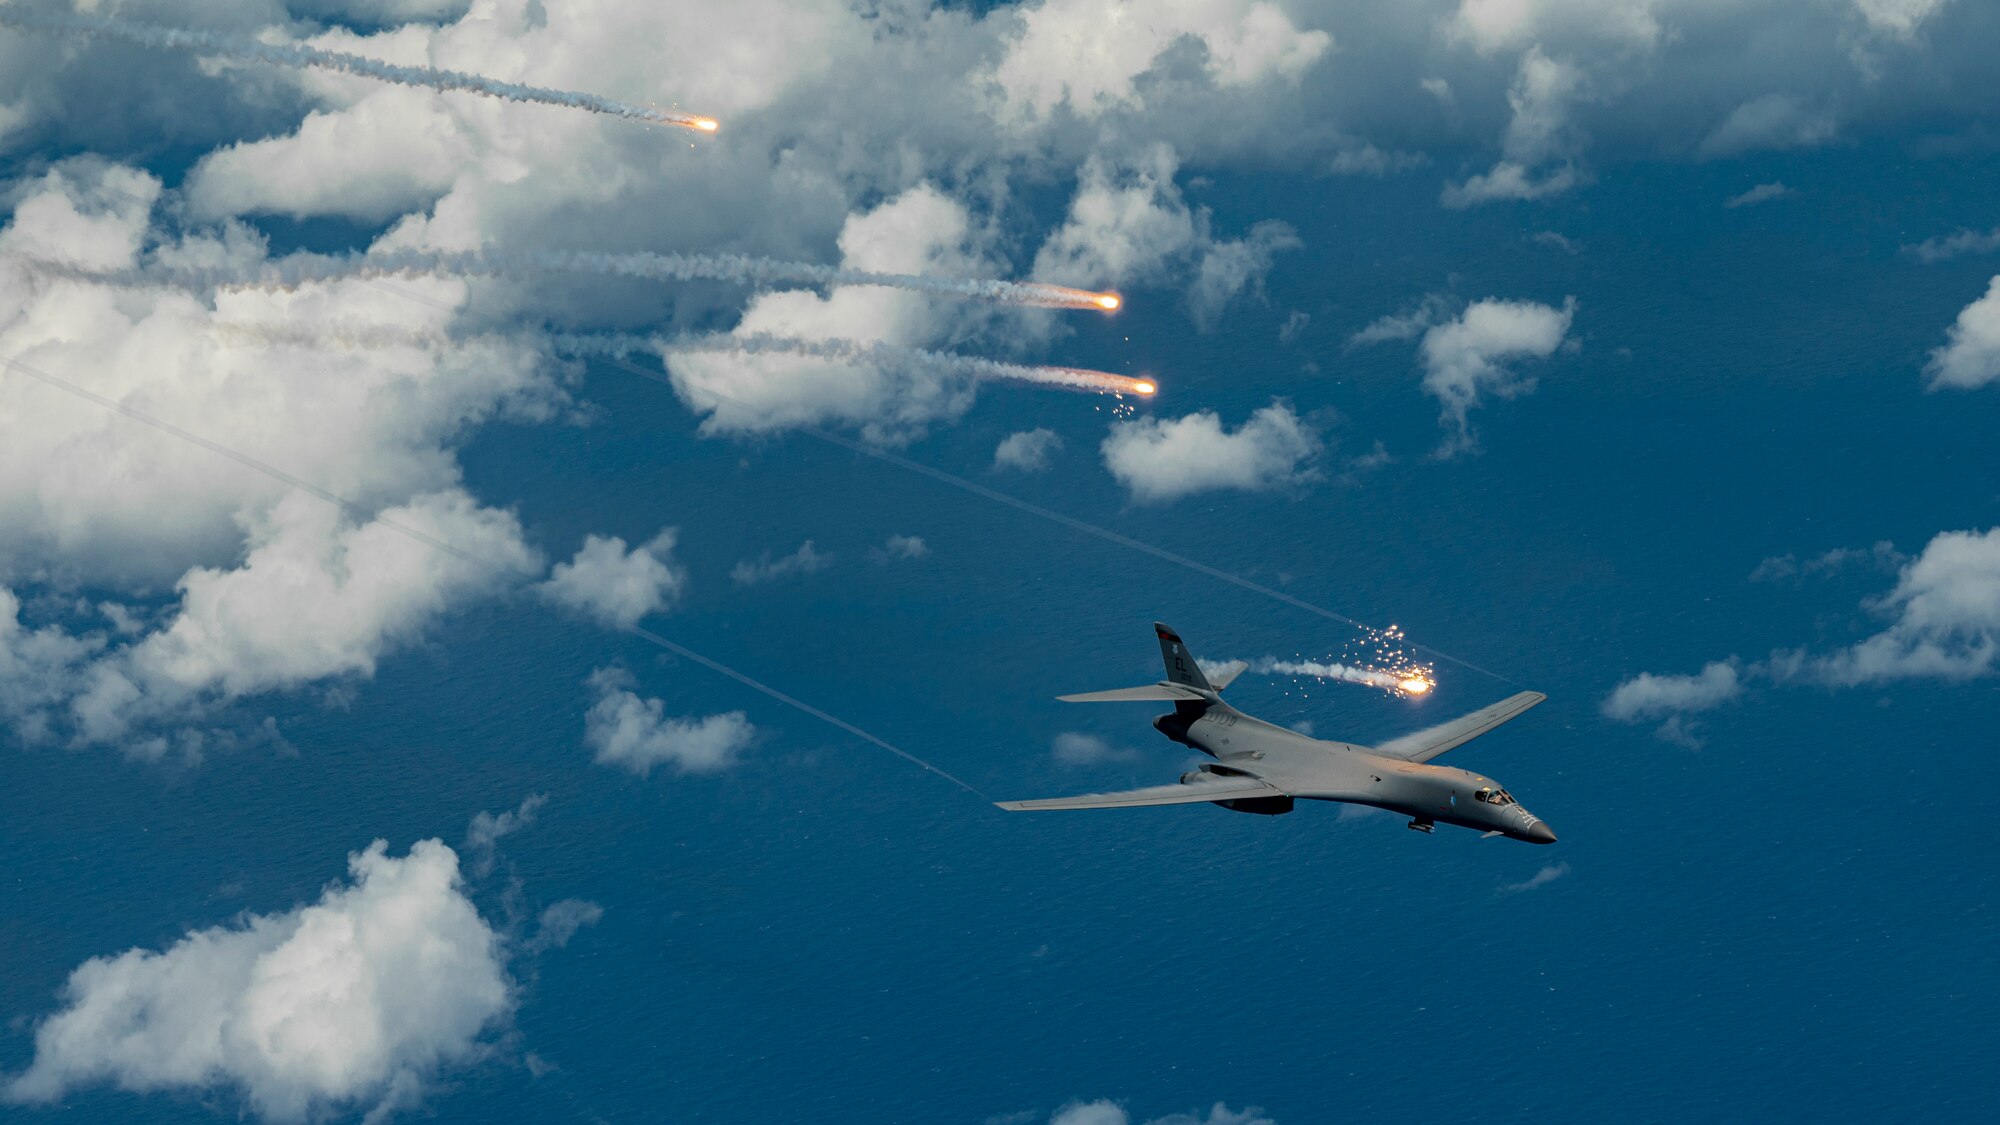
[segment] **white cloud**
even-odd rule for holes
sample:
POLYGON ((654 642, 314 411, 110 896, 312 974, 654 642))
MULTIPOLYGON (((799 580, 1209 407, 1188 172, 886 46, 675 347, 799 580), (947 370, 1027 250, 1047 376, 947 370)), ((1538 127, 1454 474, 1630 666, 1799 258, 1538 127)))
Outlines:
MULTIPOLYGON (((914 438, 931 422, 957 418, 974 402, 974 386, 962 376, 908 369, 893 370, 773 354, 675 353, 667 364, 677 391, 690 408, 706 416, 703 433, 754 433, 835 420, 859 425, 871 442, 896 443, 914 438)), ((872 287, 837 287, 825 296, 802 290, 768 292, 752 298, 733 332, 740 336, 766 334, 813 339, 842 339, 932 348, 997 314, 965 304, 900 290, 872 287)), ((926 182, 866 212, 848 216, 840 237, 842 265, 879 272, 990 276, 998 269, 984 254, 992 233, 975 227, 966 206, 926 182)))
POLYGON ((1174 419, 1148 418, 1115 423, 1101 446, 1105 464, 1114 477, 1141 503, 1166 503, 1198 492, 1224 489, 1263 490, 1313 479, 1313 464, 1323 445, 1314 426, 1297 416, 1288 402, 1275 401, 1253 413, 1236 431, 1226 431, 1218 414, 1206 410, 1174 419))
POLYGON ((1570 867, 1565 861, 1542 866, 1534 875, 1523 881, 1502 885, 1497 892, 1502 895, 1511 895, 1538 889, 1560 879, 1570 873, 1570 867))
POLYGON ((1786 149, 1816 146, 1833 139, 1839 125, 1831 111, 1815 107, 1795 94, 1773 93, 1756 97, 1741 104, 1703 140, 1699 148, 1699 155, 1710 158, 1734 155, 1753 150, 1786 149))
POLYGON ((86 961, 68 978, 63 1009, 37 1024, 34 1062, 5 1087, 9 1101, 56 1102, 72 1090, 105 1083, 136 1092, 234 1087, 257 1115, 291 1122, 389 1100, 406 1100, 442 1067, 476 1060, 482 1053, 481 1033, 505 1020, 515 1004, 497 936, 462 892, 455 853, 436 839, 417 843, 399 860, 379 841, 348 859, 352 884, 331 886, 316 903, 279 914, 247 916, 236 924, 191 932, 162 953, 139 949, 86 961))
POLYGON ((1005 438, 996 446, 993 462, 994 470, 1011 469, 1027 473, 1041 472, 1048 468, 1053 455, 1063 448, 1063 440, 1055 432, 1046 428, 1038 428, 1033 430, 1013 433, 1005 438))
POLYGON ((1931 389, 1975 389, 2000 380, 2000 275, 1996 275, 1983 296, 1963 309, 1947 334, 1947 343, 1932 352, 1927 368, 1931 389))
POLYGON ((377 89, 342 110, 308 114, 293 134, 238 143, 209 153, 189 171, 185 191, 191 215, 204 221, 259 212, 295 216, 336 215, 367 223, 379 223, 428 206, 448 189, 472 156, 472 143, 433 92, 397 86, 377 89))
POLYGON ((103 637, 77 637, 55 625, 30 629, 21 619, 21 599, 11 590, 0 586, 0 713, 18 738, 30 745, 50 740, 51 715, 69 698, 78 669, 95 657, 105 643, 103 637))
POLYGON ((1796 191, 1785 186, 1782 182, 1773 181, 1759 184, 1725 201, 1724 208, 1733 209, 1798 195, 1796 191))
MULTIPOLYGON (((180 579, 181 606, 170 624, 93 665, 73 708, 81 739, 116 743, 147 721, 174 721, 212 704, 337 676, 371 676, 381 656, 413 641, 453 603, 491 594, 540 568, 513 514, 480 508, 462 491, 421 495, 356 527, 340 509, 302 493, 291 494, 248 523, 249 554, 235 570, 195 567, 180 579), (454 554, 421 542, 402 528, 450 545, 454 554)), ((129 752, 152 757, 166 748, 156 740, 128 745, 129 752)))
POLYGON ((988 77, 999 88, 1004 116, 1023 122, 1044 119, 1062 105, 1080 117, 1094 117, 1114 108, 1142 106, 1137 80, 1183 39, 1198 41, 1205 52, 1204 72, 1215 88, 1241 87, 1272 80, 1295 81, 1332 48, 1332 36, 1321 30, 1300 30, 1277 4, 1264 0, 1045 0, 1035 7, 1008 11, 997 17, 1018 29, 1006 41, 1005 54, 988 77))
POLYGON ((1803 576, 1831 574, 1856 564, 1867 564, 1884 571, 1893 572, 1901 568, 1908 560, 1890 541, 1882 540, 1867 548, 1836 548, 1802 561, 1792 554, 1769 557, 1762 560, 1749 576, 1751 582, 1781 581, 1803 576))
POLYGON ((1961 229, 1948 236, 1933 237, 1913 246, 1906 246, 1904 250, 1927 264, 1966 254, 1981 254, 2000 250, 2000 226, 1985 232, 1961 229))
MULTIPOLYGON (((451 335, 454 315, 362 283, 304 286, 292 292, 232 291, 207 298, 171 290, 121 290, 32 274, 0 259, 0 355, 17 359, 371 507, 454 486, 459 472, 451 446, 469 428, 501 412, 544 418, 554 390, 538 353, 493 335, 451 335), (257 340, 253 329, 278 323, 300 331, 359 321, 405 330, 429 343, 361 350, 257 340)), ((0 402, 0 517, 11 533, 0 540, 0 574, 49 568, 82 582, 168 585, 192 564, 219 565, 240 555, 244 524, 255 522, 290 486, 52 387, 26 385, 0 402)), ((182 239, 148 224, 148 209, 159 185, 141 173, 80 160, 64 164, 27 187, 0 239, 0 248, 109 270, 137 266, 141 245, 153 244, 149 257, 252 266, 265 258, 261 243, 240 229, 182 239)), ((449 306, 464 284, 433 280, 404 284, 449 306)))
POLYGON ((1589 86, 1585 73, 1573 64, 1547 56, 1537 45, 1524 54, 1508 97, 1512 115, 1502 143, 1503 158, 1488 173, 1473 176, 1460 185, 1446 185, 1441 198, 1446 207, 1462 208, 1494 200, 1530 200, 1563 193, 1578 182, 1578 173, 1567 157, 1579 144, 1570 121, 1573 107, 1587 95, 1589 86), (1563 162, 1536 178, 1538 167, 1557 159, 1563 162))
POLYGON ((670 608, 680 598, 688 577, 673 557, 678 531, 670 528, 628 551, 623 538, 589 535, 571 562, 556 564, 549 579, 539 589, 547 599, 591 616, 612 627, 629 628, 643 618, 670 608))
POLYGON ((879 562, 883 563, 901 560, 914 560, 923 558, 929 555, 930 549, 924 539, 918 536, 892 534, 887 538, 882 546, 871 551, 871 555, 879 562))
POLYGON ((1870 29, 1903 40, 1912 39, 1923 23, 1948 4, 1951 0, 1853 0, 1855 9, 1860 12, 1870 29))
POLYGON ((1036 255, 1033 273, 1038 280, 1092 288, 1167 284, 1188 276, 1187 306, 1199 326, 1210 327, 1238 294, 1258 291, 1278 252, 1302 245, 1290 227, 1278 222, 1259 222, 1241 241, 1214 238, 1209 209, 1190 209, 1175 181, 1179 161, 1171 148, 1157 144, 1129 163, 1118 164, 1095 153, 1084 165, 1064 225, 1049 235, 1036 255))
POLYGON ((531 794, 515 809, 495 814, 482 810, 473 817, 468 827, 464 848, 470 860, 468 867, 474 877, 483 877, 491 873, 496 863, 498 840, 532 825, 538 811, 548 800, 547 794, 531 794))
POLYGON ((623 669, 607 668, 595 670, 588 681, 597 698, 586 716, 585 742, 594 749, 596 762, 616 765, 645 777, 657 766, 668 765, 681 774, 717 773, 730 768, 755 737, 755 729, 741 710, 698 718, 677 719, 664 717, 664 702, 657 698, 643 699, 630 689, 636 681, 623 669))
POLYGON ((1115 745, 1098 736, 1079 732, 1062 732, 1055 737, 1052 747, 1052 757, 1064 766, 1083 767, 1115 762, 1139 761, 1143 756, 1137 749, 1115 745))
MULTIPOLYGON (((1049 1125, 1134 1125, 1133 1120, 1123 1106, 1109 1099, 1089 1102, 1077 1101, 1061 1107, 1049 1120, 1049 1125)), ((1217 1103, 1205 1113, 1177 1113, 1147 1120, 1139 1125, 1276 1125, 1272 1119, 1264 1117, 1261 1108, 1247 1107, 1241 1111, 1231 1111, 1223 1103, 1217 1103)))
POLYGON ((1402 312, 1386 315, 1372 322, 1348 338, 1347 347, 1358 347, 1387 342, 1414 340, 1426 330, 1445 319, 1450 309, 1450 301, 1441 294, 1429 294, 1416 305, 1402 312))
POLYGON ((832 565, 833 556, 818 550, 812 540, 806 540, 797 550, 790 554, 774 560, 767 550, 756 561, 742 560, 733 567, 731 573, 732 580, 739 585, 748 586, 800 575, 808 575, 820 572, 832 565))
POLYGON ((1546 358, 1564 344, 1577 305, 1571 297, 1559 308, 1526 301, 1510 301, 1491 298, 1472 303, 1455 319, 1428 327, 1418 350, 1425 370, 1423 388, 1442 403, 1441 424, 1455 432, 1441 445, 1440 454, 1446 456, 1477 448, 1477 442, 1467 416, 1486 393, 1508 398, 1533 391, 1534 380, 1516 375, 1503 365, 1512 360, 1546 358))
POLYGON ((1603 714, 1615 721, 1633 723, 1710 710, 1740 697, 1743 685, 1737 667, 1729 662, 1710 662, 1696 675, 1660 675, 1644 673, 1621 682, 1602 705, 1603 714))
POLYGON ((564 899, 549 906, 540 914, 535 935, 524 946, 530 953, 565 947, 581 929, 599 923, 604 913, 600 905, 592 901, 579 899, 564 899))
POLYGON ((1505 52, 1554 38, 1587 38, 1630 47, 1649 48, 1660 38, 1661 28, 1653 13, 1654 0, 1460 0, 1448 33, 1483 53, 1505 52))
POLYGON ((2000 527, 1983 532, 1961 531, 1939 533, 1900 574, 1895 587, 1872 607, 1893 619, 1886 629, 1848 648, 1797 665, 1815 677, 1842 686, 1917 678, 1960 680, 1991 674, 2000 666, 2000 527))

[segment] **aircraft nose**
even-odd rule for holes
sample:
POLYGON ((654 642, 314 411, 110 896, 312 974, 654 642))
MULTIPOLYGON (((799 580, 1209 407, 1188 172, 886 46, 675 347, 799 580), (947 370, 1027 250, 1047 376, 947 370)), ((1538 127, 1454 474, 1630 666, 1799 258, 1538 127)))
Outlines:
POLYGON ((1557 836, 1546 823, 1536 820, 1525 832, 1526 839, 1537 844, 1551 844, 1556 842, 1557 836))

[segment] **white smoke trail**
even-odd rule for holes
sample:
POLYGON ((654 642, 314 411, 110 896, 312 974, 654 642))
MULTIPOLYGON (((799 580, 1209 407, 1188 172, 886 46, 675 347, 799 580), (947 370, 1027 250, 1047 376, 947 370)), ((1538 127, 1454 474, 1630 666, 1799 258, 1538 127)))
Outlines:
POLYGON ((758 333, 742 336, 722 334, 699 337, 666 338, 631 335, 597 336, 561 335, 551 337, 555 350, 620 359, 635 352, 787 355, 852 365, 876 366, 887 370, 941 374, 983 380, 1008 380, 1096 393, 1151 395, 1156 388, 1153 381, 1087 369, 1020 364, 904 346, 842 339, 806 339, 758 333))
POLYGON ((398 84, 444 91, 457 90, 505 100, 561 106, 624 118, 712 132, 718 127, 713 118, 624 103, 593 94, 510 83, 479 75, 424 66, 411 66, 298 44, 275 44, 216 32, 131 23, 90 13, 31 13, 10 4, 0 8, 0 25, 44 33, 97 35, 118 38, 147 47, 178 50, 289 67, 327 69, 398 84))
POLYGON ((759 287, 784 284, 879 286, 944 296, 1022 306, 1071 309, 1111 309, 1120 303, 1116 295, 1035 282, 886 273, 743 255, 667 254, 647 252, 532 252, 436 253, 416 251, 390 251, 357 256, 294 255, 251 268, 168 266, 155 265, 142 270, 94 271, 63 262, 34 258, 22 259, 29 268, 53 276, 124 286, 291 289, 306 283, 432 275, 497 276, 542 273, 585 273, 659 281, 717 280, 759 287))
MULTIPOLYGON (((1431 690, 1434 682, 1430 669, 1419 665, 1401 665, 1392 669, 1357 666, 1342 663, 1301 660, 1282 660, 1268 656, 1252 661, 1234 661, 1222 662, 1214 666, 1217 670, 1235 664, 1244 665, 1248 671, 1262 675, 1305 676, 1317 679, 1354 683, 1409 695, 1422 694, 1431 690)), ((1202 662, 1205 671, 1211 666, 1206 662, 1202 662)))

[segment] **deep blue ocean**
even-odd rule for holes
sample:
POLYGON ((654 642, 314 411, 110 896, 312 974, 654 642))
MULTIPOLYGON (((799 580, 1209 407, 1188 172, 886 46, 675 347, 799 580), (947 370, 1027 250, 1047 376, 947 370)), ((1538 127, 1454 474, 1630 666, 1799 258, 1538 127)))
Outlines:
MULTIPOLYGON (((1703 720, 1699 750, 1602 718, 1604 696, 1627 676, 1856 641, 1882 624, 1862 606, 1894 579, 1866 569, 1784 584, 1748 581, 1760 559, 1889 541, 1911 554, 1940 531, 2000 525, 2000 392, 1926 393, 1924 356, 2000 265, 1991 255, 1922 266, 1898 247, 1994 219, 2000 156, 1923 161, 1889 145, 1701 164, 1620 163, 1559 204, 1440 209, 1435 168, 1386 179, 1214 174, 1191 194, 1227 233, 1272 216, 1296 225, 1306 248, 1279 258, 1267 295, 1199 335, 1167 291, 1135 290, 1120 317, 1079 316, 1050 361, 1159 375, 1158 415, 1214 408, 1232 426, 1277 395, 1325 420, 1336 443, 1321 483, 1267 494, 1210 493, 1164 507, 1131 506, 1099 463, 1102 400, 998 385, 906 455, 1378 625, 1515 681, 1439 664, 1439 690, 1422 702, 1246 675, 1229 695, 1251 713, 1363 743, 1431 724, 1531 686, 1549 702, 1447 759, 1498 778, 1561 835, 1549 849, 1314 805, 1271 819, 1195 807, 1011 816, 902 761, 634 639, 560 616, 526 595, 460 614, 344 692, 246 701, 245 716, 275 715, 293 752, 237 750, 190 769, 52 749, 1 752, 0 1071, 27 1065, 34 1020, 81 961, 314 898, 371 839, 460 841, 472 815, 550 797, 473 895, 496 925, 572 896, 605 908, 567 947, 514 962, 522 1003, 492 1060, 447 1074, 422 1111, 442 1121, 967 1122, 1099 1096, 1125 1100, 1137 1119, 1224 1102, 1261 1105, 1278 1122, 1968 1121, 1989 1115, 2000 979, 1994 955, 2000 827, 1986 789, 2000 702, 1993 680, 1843 691, 1763 685, 1703 720), (1577 302, 1574 351, 1528 367, 1538 389, 1474 412, 1482 455, 1432 460, 1440 432, 1411 344, 1345 348, 1351 332, 1430 293, 1577 302), (678 715, 744 708, 762 733, 741 767, 716 777, 635 776, 594 764, 581 739, 591 670, 616 662, 678 715), (1067 443, 1046 475, 989 475, 995 442, 1042 425, 1067 443), (1799 195, 1733 211, 1722 200, 1774 179, 1799 195), (1396 461, 1346 481, 1341 464, 1381 440, 1396 461), (1503 891, 1558 863, 1567 870, 1533 890, 1503 891), (1278 332, 1295 310, 1311 320, 1289 343, 1278 332)), ((548 555, 565 558, 589 531, 641 539, 675 525, 692 580, 685 606, 650 626, 848 720, 1003 798, 1172 781, 1184 756, 1150 729, 1151 705, 1067 706, 1053 696, 1156 679, 1152 619, 1170 621, 1202 657, 1329 656, 1354 636, 1337 624, 806 436, 714 441, 660 385, 593 365, 576 392, 597 409, 589 426, 490 426, 463 454, 474 494, 517 509, 548 555), (745 590, 728 581, 732 563, 811 540, 838 560, 824 574, 745 590), (1142 761, 1065 769, 1048 750, 1069 729, 1145 750, 1142 761), (867 552, 892 532, 924 537, 928 558, 878 565, 867 552)), ((207 1122, 236 1113, 232 1098, 88 1090, 21 1120, 207 1122)))

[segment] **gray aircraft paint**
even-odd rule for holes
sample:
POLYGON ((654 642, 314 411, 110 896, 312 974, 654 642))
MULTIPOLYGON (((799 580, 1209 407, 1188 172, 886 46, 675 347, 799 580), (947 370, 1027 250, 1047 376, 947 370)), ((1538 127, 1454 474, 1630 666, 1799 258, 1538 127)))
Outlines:
POLYGON ((1238 812, 1286 814, 1299 798, 1368 805, 1411 816, 1411 827, 1428 831, 1438 822, 1540 844, 1554 843, 1554 831, 1518 803, 1496 781, 1472 771, 1428 764, 1432 759, 1521 714, 1547 697, 1526 691, 1448 723, 1372 748, 1344 742, 1315 739, 1250 716, 1224 703, 1174 629, 1154 623, 1168 678, 1154 685, 1059 697, 1068 702, 1172 701, 1176 710, 1153 721, 1163 735, 1216 759, 1182 776, 1180 783, 1114 793, 997 803, 1009 811, 1130 807, 1209 802, 1238 812))

